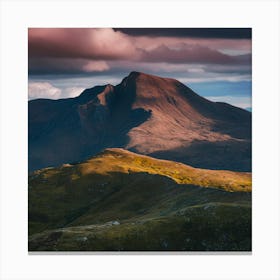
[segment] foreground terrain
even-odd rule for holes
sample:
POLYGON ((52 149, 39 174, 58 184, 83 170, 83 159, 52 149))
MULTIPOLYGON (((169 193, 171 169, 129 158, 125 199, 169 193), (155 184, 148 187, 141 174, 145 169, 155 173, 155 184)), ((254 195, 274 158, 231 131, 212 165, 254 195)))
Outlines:
POLYGON ((161 160, 133 153, 126 150, 114 148, 106 150, 84 162, 63 165, 57 168, 46 168, 31 173, 29 177, 29 251, 36 251, 163 251, 251 251, 251 173, 200 169, 179 163, 165 160, 161 160))

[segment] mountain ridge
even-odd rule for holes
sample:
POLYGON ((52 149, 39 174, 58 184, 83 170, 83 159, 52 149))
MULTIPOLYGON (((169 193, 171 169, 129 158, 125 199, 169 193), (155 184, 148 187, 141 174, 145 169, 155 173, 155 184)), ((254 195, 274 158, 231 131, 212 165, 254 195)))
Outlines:
POLYGON ((47 168, 33 172, 29 177, 28 191, 29 197, 29 251, 83 250, 87 251, 122 250, 192 250, 196 251, 207 250, 251 250, 251 174, 226 171, 199 170, 180 163, 152 158, 148 156, 137 154, 122 149, 115 148, 104 151, 86 161, 72 165, 66 164, 56 168, 47 168))
POLYGON ((29 170, 33 170, 50 165, 56 166, 62 163, 86 159, 88 157, 97 153, 103 149, 113 147, 122 147, 143 154, 188 163, 197 167, 246 171, 251 171, 251 113, 227 104, 212 102, 196 94, 192 90, 175 79, 163 78, 133 71, 117 85, 113 86, 109 84, 84 90, 78 97, 53 101, 41 99, 29 101, 29 170), (235 152, 239 150, 243 151, 239 155, 235 152))

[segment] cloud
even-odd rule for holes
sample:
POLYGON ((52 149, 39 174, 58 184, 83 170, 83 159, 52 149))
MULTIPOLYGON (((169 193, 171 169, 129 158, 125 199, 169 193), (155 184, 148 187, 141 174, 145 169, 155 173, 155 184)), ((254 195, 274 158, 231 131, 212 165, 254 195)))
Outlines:
POLYGON ((29 75, 50 74, 70 74, 93 73, 98 73, 106 71, 110 69, 110 68, 107 62, 98 60, 77 59, 71 58, 56 58, 50 57, 52 58, 46 57, 31 57, 28 62, 29 68, 29 75))
POLYGON ((104 59, 120 59, 129 56, 136 55, 136 48, 132 43, 128 35, 122 33, 108 28, 107 29, 99 28, 95 29, 91 28, 29 28, 28 39, 29 57, 51 57, 72 58, 95 59, 101 60, 104 59))
POLYGON ((158 62, 143 62, 135 64, 135 62, 127 61, 117 62, 115 61, 110 63, 110 75, 113 75, 122 78, 130 72, 136 69, 138 71, 165 77, 175 78, 176 79, 187 84, 191 82, 222 81, 230 81, 234 82, 243 81, 251 81, 251 70, 250 66, 246 65, 218 65, 185 63, 185 64, 176 63, 158 62))
POLYGON ((40 98, 55 99, 66 98, 75 97, 81 94, 81 92, 86 88, 80 87, 73 87, 59 88, 52 85, 51 83, 47 82, 29 82, 28 87, 28 100, 40 98))
POLYGON ((246 38, 251 39, 251 28, 115 28, 115 30, 119 30, 126 34, 133 36, 143 36, 156 37, 160 36, 183 37, 188 37, 186 38, 192 37, 197 38, 195 37, 216 38, 229 38, 242 39, 246 38))
POLYGON ((72 98, 80 95, 85 89, 84 87, 66 87, 68 88, 61 89, 60 99, 61 98, 72 98))
POLYGON ((239 65, 238 64, 234 65, 222 65, 214 64, 216 65, 207 64, 209 65, 204 65, 203 67, 206 73, 207 72, 212 72, 218 74, 226 74, 224 73, 233 74, 243 74, 248 75, 246 74, 251 74, 251 64, 247 64, 239 65))
POLYGON ((48 98, 55 99, 59 98, 61 94, 61 90, 57 88, 52 86, 50 83, 46 82, 30 82, 28 86, 28 97, 29 99, 44 98, 48 98))
POLYGON ((163 36, 155 37, 142 36, 138 37, 132 37, 133 42, 137 47, 141 49, 150 50, 155 48, 161 45, 165 45, 173 49, 180 48, 180 46, 185 44, 191 46, 196 46, 207 47, 211 49, 217 50, 223 53, 232 54, 236 55, 241 54, 251 53, 251 40, 249 39, 235 40, 237 39, 222 39, 200 38, 191 38, 171 37, 167 37, 163 36))
POLYGON ((251 99, 251 97, 243 96, 244 97, 238 96, 239 97, 233 96, 208 96, 207 99, 208 99, 215 102, 225 102, 241 108, 248 108, 252 106, 251 99))
POLYGON ((103 61, 89 61, 81 68, 86 72, 101 72, 105 71, 109 69, 109 67, 107 63, 103 61))
POLYGON ((181 82, 186 84, 191 83, 195 83, 214 82, 236 82, 247 81, 251 81, 251 75, 222 75, 216 76, 210 73, 207 73, 210 75, 198 76, 192 76, 194 77, 189 76, 182 78, 179 79, 181 82))
POLYGON ((179 63, 193 63, 216 64, 242 64, 251 63, 247 55, 231 56, 205 46, 195 45, 181 44, 179 49, 173 49, 163 44, 154 49, 147 51, 142 50, 142 59, 146 61, 162 62, 179 63))
POLYGON ((28 62, 29 80, 35 82, 48 82, 53 88, 46 94, 46 85, 40 89, 30 89, 31 98, 42 97, 49 97, 53 92, 53 98, 62 97, 71 97, 79 94, 79 90, 83 87, 89 87, 99 84, 111 83, 116 84, 132 71, 139 71, 161 76, 174 78, 186 84, 190 83, 230 81, 232 82, 251 81, 251 29, 189 29, 176 28, 168 29, 134 29, 90 28, 29 28, 28 53, 29 57, 28 62), (64 85, 60 85, 58 81, 63 81, 64 85))
POLYGON ((251 52, 251 41, 247 39, 240 40, 226 39, 171 37, 160 36, 156 37, 144 36, 134 37, 109 28, 29 28, 29 69, 32 74, 46 72, 54 70, 65 71, 65 73, 83 72, 105 71, 109 70, 108 61, 132 61, 136 63, 145 61, 146 62, 188 63, 221 64, 250 64, 251 52))

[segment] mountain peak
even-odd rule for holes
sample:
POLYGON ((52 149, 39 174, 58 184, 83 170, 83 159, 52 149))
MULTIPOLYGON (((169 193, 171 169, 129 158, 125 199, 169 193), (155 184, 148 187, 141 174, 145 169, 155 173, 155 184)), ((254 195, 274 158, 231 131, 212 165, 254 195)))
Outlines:
POLYGON ((148 75, 146 74, 141 72, 135 71, 133 71, 129 73, 128 77, 133 77, 143 74, 148 75))
POLYGON ((138 153, 189 163, 195 166, 215 169, 250 170, 251 116, 249 112, 224 104, 212 102, 198 95, 185 85, 174 79, 156 76, 135 71, 133 71, 116 86, 107 84, 84 90, 79 97, 59 102, 44 101, 31 103, 29 107, 29 132, 30 162, 29 166, 31 170, 47 166, 80 160, 97 153, 106 148, 113 147, 125 148, 138 153), (245 152, 237 155, 236 151, 240 151, 240 146, 245 152), (203 156, 206 150, 209 158, 203 156), (231 150, 227 150, 230 142, 231 150), (233 167, 232 161, 236 163, 233 167))
POLYGON ((170 78, 166 78, 150 74, 142 72, 137 71, 133 71, 129 73, 129 75, 125 78, 131 79, 140 77, 142 78, 159 79, 164 80, 164 79, 172 81, 172 80, 175 81, 177 80, 170 78))
POLYGON ((159 86, 160 87, 171 86, 175 86, 182 85, 179 81, 175 80, 176 79, 162 77, 154 75, 136 71, 131 71, 128 76, 125 77, 122 81, 120 85, 127 87, 139 85, 143 84, 142 85, 146 87, 144 88, 151 87, 155 87, 159 86))
POLYGON ((131 71, 133 72, 130 72, 128 76, 127 76, 122 80, 122 84, 123 83, 127 84, 127 82, 135 82, 138 77, 143 76, 148 76, 148 74, 143 73, 135 71, 131 71))

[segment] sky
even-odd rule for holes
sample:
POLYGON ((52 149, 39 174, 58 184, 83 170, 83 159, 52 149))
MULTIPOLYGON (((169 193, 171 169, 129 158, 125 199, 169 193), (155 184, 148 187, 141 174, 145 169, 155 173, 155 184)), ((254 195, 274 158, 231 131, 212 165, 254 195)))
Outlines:
POLYGON ((188 86, 200 95, 214 101, 223 101, 242 108, 251 108, 251 29, 247 28, 28 28, 28 71, 29 75, 28 96, 29 100, 39 98, 59 99, 78 96, 84 89, 98 85, 111 84, 116 85, 132 71, 136 71, 166 77, 174 78, 188 86))

